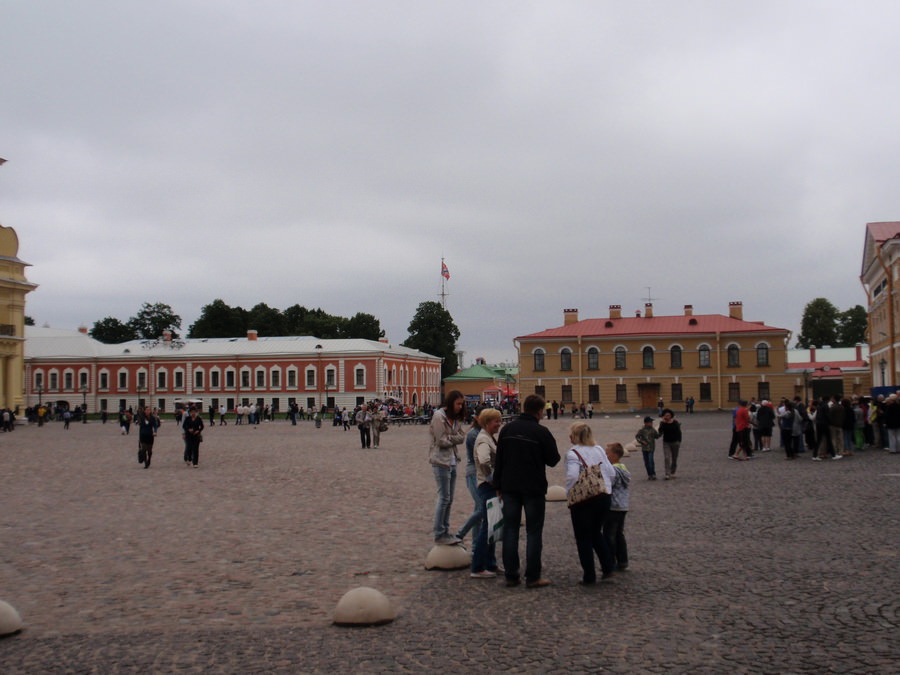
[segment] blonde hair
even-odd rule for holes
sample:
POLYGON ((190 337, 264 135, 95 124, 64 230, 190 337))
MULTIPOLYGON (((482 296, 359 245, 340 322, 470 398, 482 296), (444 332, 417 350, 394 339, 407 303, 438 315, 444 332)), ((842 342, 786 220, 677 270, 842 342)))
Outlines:
POLYGON ((606 447, 607 451, 612 453, 618 458, 622 458, 624 454, 624 449, 621 443, 617 442, 610 442, 606 447))
POLYGON ((570 440, 574 443, 583 446, 594 446, 595 444, 590 426, 586 422, 580 421, 572 424, 569 430, 570 440))
POLYGON ((477 420, 480 427, 484 428, 493 420, 499 419, 503 416, 500 411, 494 408, 484 408, 478 416, 477 420))

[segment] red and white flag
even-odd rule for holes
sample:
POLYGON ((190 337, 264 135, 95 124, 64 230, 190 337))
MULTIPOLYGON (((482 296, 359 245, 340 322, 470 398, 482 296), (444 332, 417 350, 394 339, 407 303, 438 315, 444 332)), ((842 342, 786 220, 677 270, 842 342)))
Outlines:
POLYGON ((449 270, 445 263, 442 262, 441 269, 441 274, 444 278, 449 280, 450 279, 450 275, 449 270))

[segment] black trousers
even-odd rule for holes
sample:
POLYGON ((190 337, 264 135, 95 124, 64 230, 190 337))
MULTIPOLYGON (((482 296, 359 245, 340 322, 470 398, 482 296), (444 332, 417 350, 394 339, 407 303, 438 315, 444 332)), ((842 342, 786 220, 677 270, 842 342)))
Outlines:
MULTIPOLYGON (((602 573, 605 575, 614 572, 615 564, 607 542, 603 535, 603 528, 607 515, 610 511, 610 495, 603 495, 597 498, 575 505, 570 509, 570 513, 579 560, 582 567, 584 583, 594 583, 596 579, 594 556, 596 554, 600 562, 602 573)), ((504 563, 506 553, 505 540, 504 542, 504 563)))

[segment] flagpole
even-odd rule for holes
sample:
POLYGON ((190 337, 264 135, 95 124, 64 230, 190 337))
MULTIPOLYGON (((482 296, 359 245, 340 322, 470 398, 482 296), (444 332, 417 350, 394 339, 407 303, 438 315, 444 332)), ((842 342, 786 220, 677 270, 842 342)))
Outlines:
POLYGON ((442 309, 446 309, 445 304, 446 295, 450 295, 445 291, 445 283, 449 276, 449 272, 447 266, 446 267, 444 256, 441 259, 441 291, 440 296, 442 309))

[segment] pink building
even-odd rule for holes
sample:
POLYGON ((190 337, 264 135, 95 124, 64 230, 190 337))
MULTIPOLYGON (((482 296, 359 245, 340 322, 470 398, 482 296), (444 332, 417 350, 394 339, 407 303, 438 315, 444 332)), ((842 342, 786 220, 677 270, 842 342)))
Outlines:
POLYGON ((64 403, 71 408, 85 403, 89 412, 109 411, 144 403, 172 413, 177 402, 201 399, 204 411, 224 404, 230 411, 236 404, 267 406, 285 412, 293 401, 301 407, 353 407, 367 400, 392 397, 413 405, 439 404, 441 358, 386 342, 360 339, 323 340, 312 337, 257 337, 256 330, 241 338, 174 339, 167 335, 157 340, 136 340, 119 344, 104 344, 88 336, 85 328, 77 331, 27 326, 26 331, 25 364, 25 404, 64 403))

